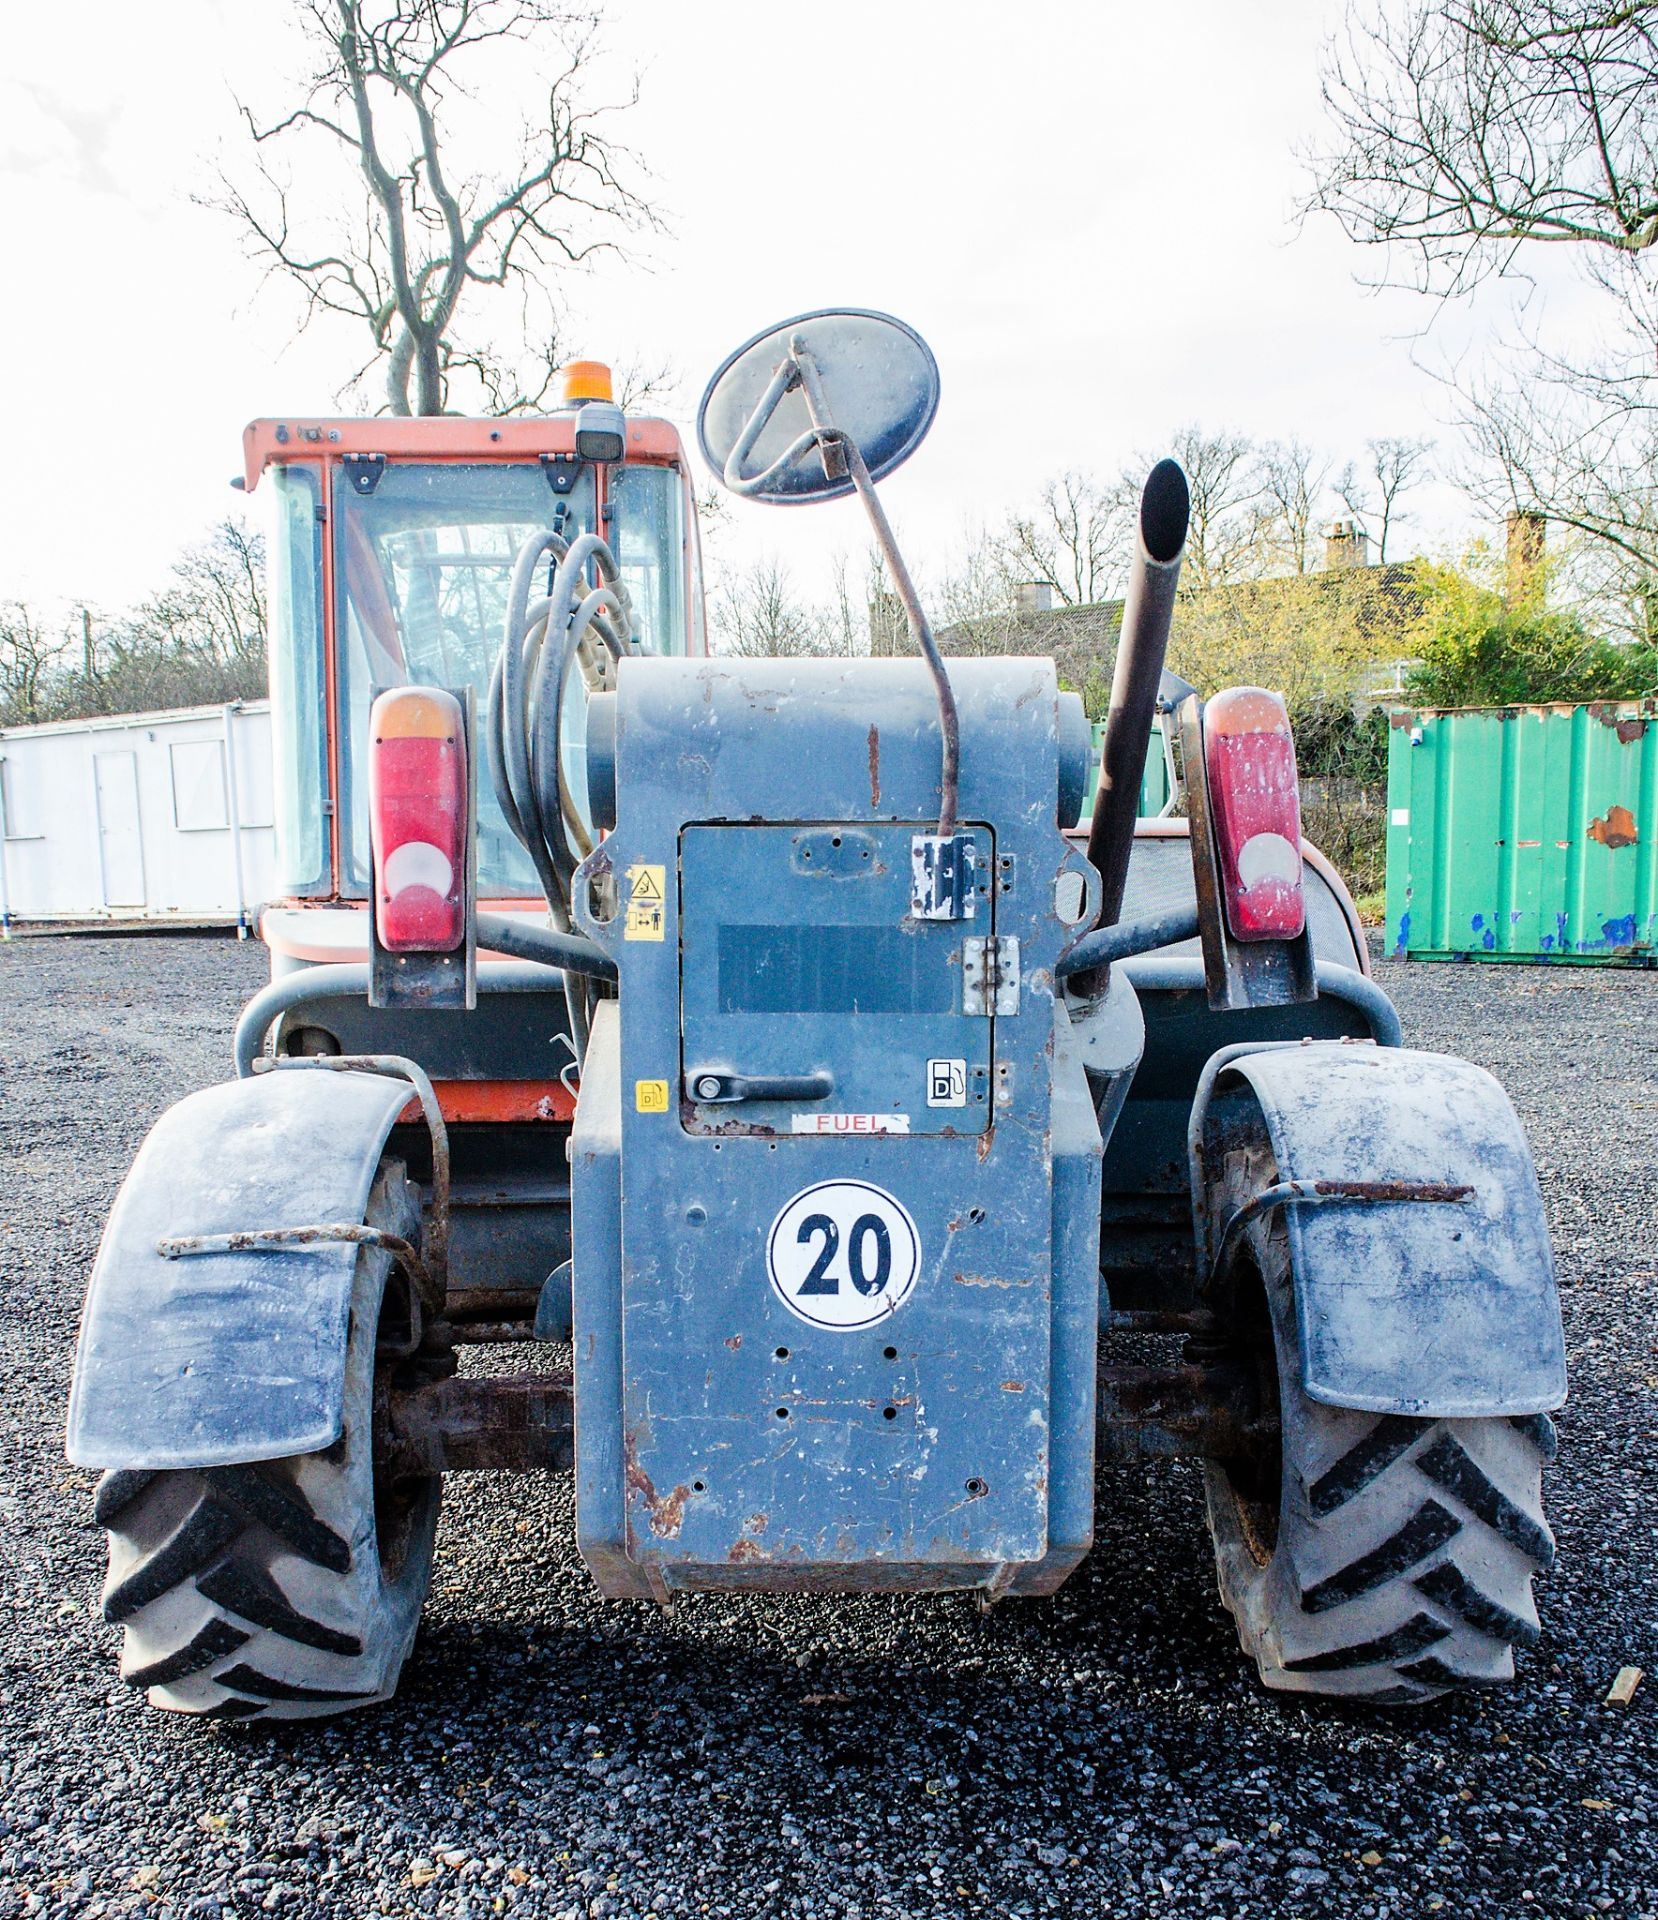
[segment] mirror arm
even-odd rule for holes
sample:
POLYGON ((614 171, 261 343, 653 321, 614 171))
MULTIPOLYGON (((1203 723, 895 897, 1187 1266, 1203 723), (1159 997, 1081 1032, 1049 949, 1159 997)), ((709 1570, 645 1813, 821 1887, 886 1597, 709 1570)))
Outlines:
POLYGON ((850 477, 870 520, 878 545, 935 686, 942 737, 941 793, 937 835, 946 839, 956 832, 959 801, 959 717, 954 693, 935 638, 857 442, 833 423, 815 360, 798 334, 790 340, 790 353, 779 363, 723 466, 722 478, 726 488, 741 498, 756 495, 807 452, 817 449, 828 480, 850 477), (811 427, 759 473, 745 476, 742 468, 785 395, 801 387, 811 427))
POLYGON ((792 355, 779 365, 742 433, 733 447, 722 472, 722 480, 727 489, 740 497, 751 496, 760 491, 781 472, 818 443, 820 436, 815 426, 792 443, 782 454, 760 473, 743 477, 742 466, 785 394, 799 384, 799 371, 792 355))
POLYGON ((804 342, 797 336, 791 343, 792 366, 797 370, 814 434, 823 456, 826 475, 835 479, 848 472, 867 513, 886 564, 936 688, 942 738, 941 803, 937 832, 941 839, 955 834, 958 813, 960 743, 957 705, 942 656, 857 443, 831 421, 815 362, 804 342))

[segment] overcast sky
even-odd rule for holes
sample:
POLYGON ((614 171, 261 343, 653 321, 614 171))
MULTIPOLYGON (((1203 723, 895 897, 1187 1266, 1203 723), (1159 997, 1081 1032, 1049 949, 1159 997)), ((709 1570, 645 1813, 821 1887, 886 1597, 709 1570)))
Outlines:
MULTIPOLYGON (((669 227, 634 265, 612 265, 568 288, 572 346, 595 357, 670 359, 682 370, 687 410, 722 354, 762 326, 806 308, 840 303, 893 310, 929 338, 942 369, 944 401, 934 434, 887 491, 903 537, 924 562, 1067 467, 1111 472, 1186 421, 1311 442, 1341 462, 1373 435, 1442 433, 1443 397, 1421 366, 1480 336, 1461 315, 1422 345, 1428 310, 1411 295, 1365 293, 1354 274, 1368 262, 1324 219, 1298 230, 1292 208, 1305 184, 1294 148, 1319 132, 1317 54, 1339 11, 1316 0, 1180 0, 1175 4, 855 0, 804 10, 760 0, 616 0, 609 37, 619 59, 642 70, 643 96, 624 133, 650 166, 669 227)), ((256 414, 326 413, 360 346, 346 322, 295 338, 293 299, 261 284, 227 221, 191 203, 239 141, 231 90, 281 98, 280 76, 300 65, 288 0, 87 0, 73 8, 28 9, 9 23, 0 88, 0 201, 7 261, 27 263, 0 303, 7 456, 0 468, 0 595, 115 609, 160 582, 174 553, 231 507, 241 424, 256 414)), ((732 564, 776 548, 808 585, 823 579, 827 554, 862 544, 854 505, 801 513, 739 505, 720 548, 732 564)), ((1455 501, 1445 490, 1420 502, 1419 541, 1457 536, 1455 501)))

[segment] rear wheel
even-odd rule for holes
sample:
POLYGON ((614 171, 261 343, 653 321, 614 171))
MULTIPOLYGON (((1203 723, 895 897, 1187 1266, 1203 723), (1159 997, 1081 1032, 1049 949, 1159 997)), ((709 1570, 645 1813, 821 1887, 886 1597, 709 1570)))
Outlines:
MULTIPOLYGON (((1553 1563, 1554 1543, 1541 1505, 1541 1468, 1554 1454, 1554 1429, 1547 1416, 1438 1420, 1354 1412, 1313 1402, 1302 1389, 1288 1244, 1281 1211, 1256 1219, 1244 1233, 1222 1300, 1239 1346, 1276 1388, 1281 1439, 1276 1469, 1207 1463, 1207 1504, 1222 1599, 1234 1617, 1241 1644, 1268 1687, 1403 1705, 1455 1690, 1503 1685, 1514 1676, 1514 1651, 1539 1639, 1532 1578, 1553 1563)), ((1228 1155, 1214 1217, 1223 1220, 1278 1177, 1263 1136, 1228 1155)))
MULTIPOLYGON (((390 1481, 374 1471, 374 1405, 409 1344, 405 1281, 385 1251, 365 1246, 358 1255, 352 1296, 341 1437, 326 1451, 280 1460, 187 1471, 106 1473, 96 1494, 96 1517, 108 1534, 109 1572, 103 1598, 105 1618, 125 1628, 120 1673, 159 1707, 204 1717, 290 1719, 334 1714, 389 1698, 414 1637, 429 1580, 442 1480, 390 1481)), ((420 1218, 400 1161, 383 1164, 366 1209, 367 1223, 418 1243, 420 1218)))

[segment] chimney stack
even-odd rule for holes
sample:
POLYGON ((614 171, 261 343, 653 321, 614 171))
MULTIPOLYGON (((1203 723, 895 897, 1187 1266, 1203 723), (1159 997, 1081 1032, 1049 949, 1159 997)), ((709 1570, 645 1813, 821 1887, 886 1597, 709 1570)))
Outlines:
POLYGON ((1015 612, 1021 618, 1050 611, 1053 604, 1053 589, 1047 582, 1018 582, 1015 587, 1015 612))
POLYGON ((1352 519, 1332 523, 1326 538, 1326 570, 1361 568, 1370 566, 1368 535, 1352 519))
POLYGON ((1506 518, 1507 598, 1511 606, 1517 607, 1540 600, 1544 582, 1543 564, 1545 551, 1546 521, 1543 515, 1535 511, 1513 511, 1506 518))

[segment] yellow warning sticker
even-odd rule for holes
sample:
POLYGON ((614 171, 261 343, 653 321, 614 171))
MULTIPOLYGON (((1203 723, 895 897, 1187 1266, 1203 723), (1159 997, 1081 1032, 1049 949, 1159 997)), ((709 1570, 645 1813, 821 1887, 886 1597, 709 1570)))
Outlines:
POLYGON ((665 867, 660 864, 637 863, 626 869, 629 893, 624 922, 624 939, 662 941, 665 936, 665 867))
POLYGON ((638 1079, 635 1088, 636 1110, 641 1113, 665 1113, 669 1111, 669 1083, 665 1080, 638 1079))

